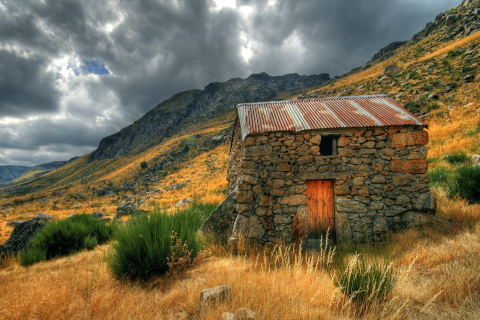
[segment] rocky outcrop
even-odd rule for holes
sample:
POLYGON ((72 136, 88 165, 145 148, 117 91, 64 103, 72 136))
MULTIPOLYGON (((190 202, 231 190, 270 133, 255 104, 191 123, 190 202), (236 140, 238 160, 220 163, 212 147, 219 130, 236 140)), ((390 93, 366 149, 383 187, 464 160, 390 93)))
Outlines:
MULTIPOLYGON (((309 87, 321 85, 330 79, 329 74, 324 74, 308 76, 301 76, 297 74, 289 74, 282 76, 270 76, 266 73, 253 74, 246 79, 237 78, 221 83, 217 82, 209 84, 202 90, 193 90, 179 93, 161 103, 133 124, 112 135, 101 140, 98 148, 90 156, 91 161, 117 157, 140 152, 147 148, 158 144, 166 138, 175 134, 192 124, 202 122, 215 116, 227 113, 235 108, 237 104, 250 102, 267 101, 278 98, 280 92, 287 92, 309 87)), ((215 139, 211 143, 222 143, 215 139)))
POLYGON ((383 48, 377 53, 372 57, 371 62, 376 61, 382 61, 387 59, 395 54, 395 50, 396 50, 409 42, 407 41, 399 41, 388 44, 386 47, 383 48))
POLYGON ((202 234, 206 237, 212 237, 220 243, 225 244, 227 243, 228 237, 231 232, 233 220, 233 214, 235 202, 235 199, 237 195, 237 191, 232 191, 225 199, 211 214, 203 224, 199 231, 202 234))
POLYGON ((39 219, 31 219, 23 222, 17 225, 12 232, 10 237, 3 246, 0 246, 0 254, 16 253, 21 251, 26 250, 31 246, 30 239, 36 235, 40 231, 44 228, 47 223, 47 221, 39 219))
POLYGON ((419 41, 430 35, 438 32, 447 35, 441 39, 444 41, 449 41, 460 35, 468 35, 477 31, 480 29, 479 21, 480 1, 476 0, 468 0, 470 1, 465 1, 460 5, 438 15, 436 17, 435 21, 427 23, 425 28, 413 36, 411 41, 414 43, 419 41))

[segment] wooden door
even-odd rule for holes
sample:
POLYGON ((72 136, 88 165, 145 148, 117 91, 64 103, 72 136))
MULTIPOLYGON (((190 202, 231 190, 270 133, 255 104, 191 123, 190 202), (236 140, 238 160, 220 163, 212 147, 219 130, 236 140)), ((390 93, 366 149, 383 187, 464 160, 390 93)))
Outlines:
POLYGON ((335 231, 333 187, 333 180, 311 180, 306 182, 307 186, 307 196, 308 200, 307 204, 308 216, 308 239, 318 239, 322 236, 326 236, 327 230, 329 233, 329 237, 335 236, 335 231))

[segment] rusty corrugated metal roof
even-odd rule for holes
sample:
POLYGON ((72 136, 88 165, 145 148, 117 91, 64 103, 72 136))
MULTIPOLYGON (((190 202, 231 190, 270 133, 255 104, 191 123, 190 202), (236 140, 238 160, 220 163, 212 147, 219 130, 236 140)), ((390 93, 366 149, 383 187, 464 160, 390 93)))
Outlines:
POLYGON ((427 125, 422 121, 402 107, 387 95, 371 95, 367 96, 342 97, 268 102, 238 104, 237 107, 243 139, 248 135, 266 132, 279 131, 290 131, 294 132, 317 129, 384 126, 403 125, 427 125))

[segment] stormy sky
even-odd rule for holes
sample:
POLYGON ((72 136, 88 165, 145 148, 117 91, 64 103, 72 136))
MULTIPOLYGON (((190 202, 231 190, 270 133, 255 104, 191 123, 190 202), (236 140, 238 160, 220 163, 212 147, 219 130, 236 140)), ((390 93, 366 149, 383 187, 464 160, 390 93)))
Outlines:
POLYGON ((184 0, 0 0, 0 165, 32 165, 84 155, 95 149, 101 139, 132 123, 163 100, 180 91, 204 88, 208 83, 263 72, 273 75, 296 73, 305 75, 328 73, 333 77, 365 64, 380 49, 393 41, 408 40, 438 14, 459 4, 460 0, 184 0))

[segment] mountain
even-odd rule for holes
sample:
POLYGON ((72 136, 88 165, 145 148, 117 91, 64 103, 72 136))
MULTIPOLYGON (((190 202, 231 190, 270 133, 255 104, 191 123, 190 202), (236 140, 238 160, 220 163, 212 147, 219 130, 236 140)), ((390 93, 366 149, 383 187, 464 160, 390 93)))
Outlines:
POLYGON ((14 180, 15 179, 20 176, 32 167, 26 166, 20 166, 6 165, 4 166, 0 166, 0 184, 4 184, 14 180))
POLYGON ((52 171, 65 165, 66 164, 79 158, 80 157, 75 157, 67 161, 55 161, 43 164, 41 164, 31 167, 25 167, 29 168, 10 182, 12 183, 23 183, 40 177, 52 171))
POLYGON ((181 182, 188 185, 208 180, 208 185, 198 185, 192 194, 183 189, 180 195, 161 194, 156 197, 169 204, 179 200, 177 196, 209 200, 208 196, 221 197, 225 183, 224 175, 220 174, 228 162, 228 137, 233 123, 235 106, 241 102, 247 102, 386 93, 412 112, 423 118, 429 126, 429 157, 432 161, 456 150, 465 151, 468 155, 480 154, 479 136, 480 132, 480 107, 478 103, 478 94, 480 51, 480 0, 466 2, 439 15, 408 41, 395 42, 379 50, 366 65, 354 69, 343 75, 330 79, 328 75, 302 76, 295 74, 273 77, 264 73, 254 74, 246 79, 235 78, 224 82, 211 83, 202 90, 192 90, 179 93, 160 103, 136 122, 117 133, 103 139, 94 152, 36 179, 13 184, 0 188, 0 194, 23 194, 39 190, 61 190, 72 187, 90 189, 94 187, 107 187, 114 192, 163 190, 181 182), (395 65, 398 71, 389 76, 384 73, 384 69, 395 65), (148 169, 140 169, 141 162, 147 162, 148 169))
POLYGON ((306 88, 322 85, 331 78, 326 74, 307 76, 301 76, 297 74, 289 74, 282 76, 270 76, 264 73, 250 75, 247 79, 235 78, 222 83, 216 82, 207 85, 204 90, 193 90, 179 93, 159 104, 134 123, 118 132, 101 140, 98 148, 90 156, 91 161, 100 160, 132 154, 137 154, 152 146, 156 145, 166 138, 170 137, 191 125, 229 112, 242 102, 253 102, 283 99, 278 93, 292 94, 306 88))

